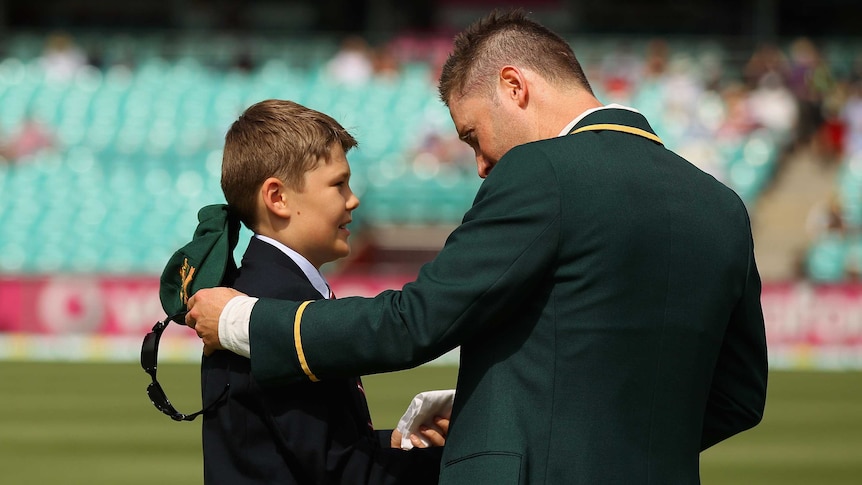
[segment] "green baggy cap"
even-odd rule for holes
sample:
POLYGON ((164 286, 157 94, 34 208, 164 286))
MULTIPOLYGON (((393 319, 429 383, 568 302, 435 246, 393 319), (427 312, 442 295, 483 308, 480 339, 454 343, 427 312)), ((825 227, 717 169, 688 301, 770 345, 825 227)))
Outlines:
POLYGON ((240 221, 227 205, 221 204, 204 206, 198 213, 198 224, 191 241, 174 253, 168 262, 161 276, 159 292, 162 306, 168 315, 174 315, 186 310, 187 301, 198 289, 221 286, 226 275, 235 272, 237 268, 232 254, 239 239, 240 221))

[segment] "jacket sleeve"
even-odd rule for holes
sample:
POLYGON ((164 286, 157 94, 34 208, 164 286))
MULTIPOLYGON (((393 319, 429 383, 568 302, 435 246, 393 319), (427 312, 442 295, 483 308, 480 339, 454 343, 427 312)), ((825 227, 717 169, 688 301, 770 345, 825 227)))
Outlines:
POLYGON ((761 302, 761 283, 754 259, 753 242, 749 242, 748 273, 743 293, 732 313, 719 354, 712 381, 704 420, 701 444, 703 450, 729 437, 753 427, 761 421, 765 406, 768 370, 766 341, 761 302))
POLYGON ((481 187, 473 206, 435 259, 423 267, 417 279, 399 291, 386 291, 373 298, 356 297, 317 301, 306 304, 260 299, 251 314, 250 331, 252 370, 259 382, 269 384, 392 371, 412 367, 431 360, 463 343, 529 296, 529 290, 541 277, 547 277, 556 257, 560 225, 560 194, 553 170, 543 156, 525 145, 512 150, 500 161, 481 187))

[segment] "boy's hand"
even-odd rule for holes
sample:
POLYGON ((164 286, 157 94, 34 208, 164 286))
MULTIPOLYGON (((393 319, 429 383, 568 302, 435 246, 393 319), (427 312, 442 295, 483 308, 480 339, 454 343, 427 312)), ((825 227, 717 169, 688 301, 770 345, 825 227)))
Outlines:
MULTIPOLYGON (((411 433, 410 440, 415 448, 426 448, 430 446, 444 446, 448 434, 450 419, 439 416, 434 417, 434 427, 424 426, 420 426, 420 433, 431 445, 427 445, 421 441, 417 435, 411 433)), ((401 448, 401 444, 402 436, 401 432, 396 429, 392 433, 390 442, 391 448, 401 448)))
MULTIPOLYGON (((433 422, 433 426, 420 426, 420 432, 430 444, 430 446, 444 446, 448 434, 450 419, 440 416, 435 416, 433 422)), ((415 441, 411 435, 411 440, 416 447, 416 441, 419 441, 419 447, 426 447, 417 439, 415 441)))
POLYGON ((229 288, 219 287, 199 290, 188 301, 188 312, 185 318, 186 325, 194 329, 204 344, 204 355, 211 355, 215 350, 224 349, 220 343, 218 331, 220 315, 225 306, 233 297, 245 295, 237 291, 229 288))

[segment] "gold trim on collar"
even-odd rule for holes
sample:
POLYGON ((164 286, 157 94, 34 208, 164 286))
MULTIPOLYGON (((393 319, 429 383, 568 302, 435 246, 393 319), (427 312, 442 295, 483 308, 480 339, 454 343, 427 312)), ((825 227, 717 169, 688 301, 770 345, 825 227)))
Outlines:
POLYGON ((298 308, 295 316, 294 329, 294 341, 298 359, 302 369, 312 382, 320 381, 311 371, 306 360, 301 341, 300 327, 303 313, 306 307, 312 301, 310 300, 302 303, 298 308))
POLYGON ((611 124, 596 124, 592 125, 588 125, 572 131, 568 134, 574 134, 587 131, 609 130, 623 132, 643 137, 663 145, 663 141, 656 135, 647 131, 637 128, 625 125, 611 124))

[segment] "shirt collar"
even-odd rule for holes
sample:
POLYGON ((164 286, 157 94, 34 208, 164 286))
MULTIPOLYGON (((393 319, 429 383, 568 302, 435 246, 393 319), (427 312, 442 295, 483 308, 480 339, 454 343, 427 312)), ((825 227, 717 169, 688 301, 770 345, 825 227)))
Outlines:
POLYGON ((564 136, 568 134, 580 121, 588 115, 596 111, 606 109, 623 109, 639 113, 636 109, 624 106, 616 103, 612 103, 607 105, 594 108, 587 110, 583 112, 566 126, 559 134, 558 136, 564 136))
POLYGON ((255 234, 255 237, 274 246, 288 256, 303 272, 307 278, 318 292, 320 292, 324 299, 328 299, 330 295, 330 287, 318 269, 313 266, 304 256, 278 241, 269 237, 258 234, 255 234))

